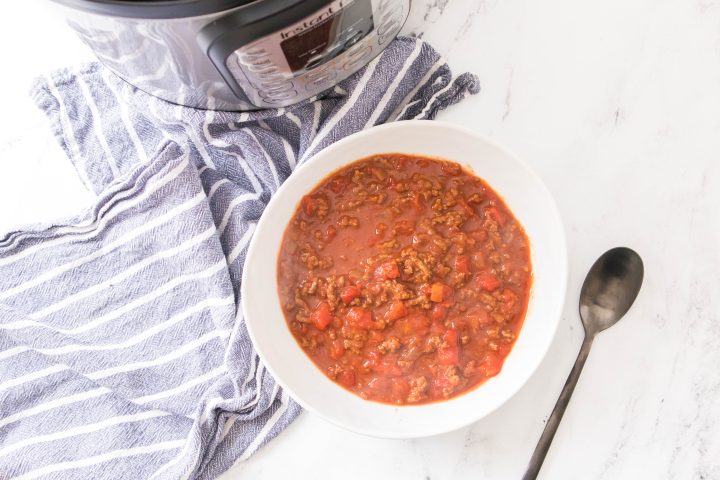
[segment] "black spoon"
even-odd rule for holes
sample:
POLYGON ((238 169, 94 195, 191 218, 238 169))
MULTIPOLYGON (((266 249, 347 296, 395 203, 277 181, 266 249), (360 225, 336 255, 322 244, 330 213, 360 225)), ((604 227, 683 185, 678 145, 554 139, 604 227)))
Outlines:
POLYGON ((577 383, 595 337, 599 333, 615 324, 627 313, 638 294, 643 280, 644 268, 640 256, 633 250, 623 247, 618 247, 607 251, 593 264, 584 281, 580 295, 579 310, 585 333, 585 337, 578 356, 545 427, 532 456, 523 480, 531 480, 536 479, 571 396, 577 383))

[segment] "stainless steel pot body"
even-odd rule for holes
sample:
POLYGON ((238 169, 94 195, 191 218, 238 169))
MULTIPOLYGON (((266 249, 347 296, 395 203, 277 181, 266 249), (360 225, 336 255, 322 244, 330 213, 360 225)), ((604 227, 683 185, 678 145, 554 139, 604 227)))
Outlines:
POLYGON ((70 26, 108 68, 131 84, 150 94, 174 103, 205 109, 242 111, 287 106, 318 94, 360 69, 381 52, 398 33, 409 13, 410 0, 259 0, 221 11, 173 18, 142 18, 142 7, 135 7, 131 15, 123 16, 123 9, 110 13, 82 7, 95 3, 89 0, 56 0, 70 26))

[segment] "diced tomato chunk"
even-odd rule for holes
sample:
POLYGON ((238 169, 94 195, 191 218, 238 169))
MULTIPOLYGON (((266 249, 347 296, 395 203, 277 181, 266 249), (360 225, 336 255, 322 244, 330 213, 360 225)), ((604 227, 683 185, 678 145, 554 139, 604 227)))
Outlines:
POLYGON ((476 282, 478 287, 484 290, 490 291, 494 291, 500 286, 500 282, 495 275, 488 271, 484 270, 477 275, 476 282))
POLYGON ((467 203, 465 199, 461 197, 457 199, 457 202, 460 206, 465 212, 468 216, 475 216, 475 212, 473 208, 467 203))
POLYGON ((497 375, 500 371, 502 367, 503 359, 494 353, 488 352, 482 362, 479 368, 482 374, 487 377, 491 377, 497 375))
POLYGON ((374 325, 372 312, 362 307, 351 307, 346 316, 347 323, 352 327, 363 329, 371 329, 374 325))
POLYGON ((455 258, 455 268, 456 272, 465 274, 469 273, 469 264, 468 257, 464 255, 461 255, 455 258))
POLYGON ((480 269, 484 268, 486 263, 485 260, 483 253, 481 251, 477 251, 472 254, 471 258, 472 264, 476 269, 480 269))
POLYGON ((392 279, 397 278, 400 274, 399 269, 397 264, 393 259, 380 265, 375 271, 375 277, 382 279, 392 279))
POLYGON ((301 204, 306 215, 311 216, 315 213, 316 206, 315 202, 312 197, 308 195, 307 195, 302 198, 301 203, 301 204))
POLYGON ((345 348, 341 339, 336 339, 330 344, 329 355, 332 359, 337 360, 343 356, 345 352, 345 348))
POLYGON ((433 283, 430 288, 430 301, 438 303, 451 301, 453 294, 453 289, 445 284, 439 283, 433 283))
POLYGON ((500 297, 503 301, 503 303, 501 306, 501 311, 504 313, 509 313, 514 307, 517 300, 517 295, 511 290, 506 288, 501 292, 500 297))
POLYGON ((330 241, 335 238, 335 237, 337 233, 337 228, 333 225, 328 225, 326 229, 325 235, 326 241, 330 241))
POLYGON ((435 283, 431 285, 430 300, 438 303, 443 301, 443 297, 444 291, 443 284, 439 283, 435 283))
POLYGON ((328 184, 329 188, 335 193, 340 193, 348 183, 348 176, 344 175, 340 176, 339 175, 332 178, 328 184))
POLYGON ((432 307, 430 314, 430 318, 434 321, 442 321, 446 318, 448 309, 446 305, 441 304, 437 304, 432 307))
POLYGON ((339 383, 347 388, 350 388, 354 386, 356 381, 355 373, 351 370, 343 370, 338 374, 337 379, 339 383))
POLYGON ((445 365, 458 365, 459 359, 458 334, 456 329, 448 329, 443 336, 443 344, 438 350, 437 354, 440 364, 445 365))
POLYGON ((506 288, 501 292, 500 297, 504 302, 509 302, 513 301, 517 298, 516 297, 515 293, 511 290, 507 288, 506 288))
POLYGON ((459 164, 452 162, 447 162, 447 161, 442 163, 441 170, 448 175, 455 176, 459 175, 462 171, 461 167, 459 164))
POLYGON ((311 315, 311 320, 315 327, 321 330, 325 330, 329 325, 332 319, 332 315, 329 304, 326 302, 321 302, 313 312, 311 315))
POLYGON ((448 343, 448 344, 452 346, 456 346, 457 345, 458 337, 458 333, 456 329, 448 329, 443 336, 443 341, 448 343))
POLYGON ((354 299, 359 297, 361 292, 360 288, 355 285, 349 285, 344 288, 340 293, 340 297, 342 301, 346 304, 350 303, 354 299))
POLYGON ((408 309, 402 301, 396 300, 391 303, 389 308, 385 314, 384 318, 389 321, 394 321, 407 315, 408 309))

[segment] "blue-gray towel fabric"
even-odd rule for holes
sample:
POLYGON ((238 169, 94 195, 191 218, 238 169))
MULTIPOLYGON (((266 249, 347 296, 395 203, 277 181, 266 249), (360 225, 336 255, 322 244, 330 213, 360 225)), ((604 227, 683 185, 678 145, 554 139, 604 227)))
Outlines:
MULTIPOLYGON (((300 163, 324 147, 349 134, 382 122, 414 118, 433 119, 438 111, 480 88, 474 75, 455 76, 432 48, 417 39, 399 38, 366 67, 324 94, 289 108, 245 113, 192 109, 168 103, 137 90, 96 63, 41 78, 32 93, 85 185, 97 196, 93 206, 81 214, 57 223, 11 232, 0 239, 0 478, 9 479, 62 478, 213 479, 237 462, 245 460, 292 421, 301 410, 267 373, 254 350, 240 312, 241 272, 248 244, 269 197, 300 163)), ((32 189, 32 179, 18 179, 32 189)))

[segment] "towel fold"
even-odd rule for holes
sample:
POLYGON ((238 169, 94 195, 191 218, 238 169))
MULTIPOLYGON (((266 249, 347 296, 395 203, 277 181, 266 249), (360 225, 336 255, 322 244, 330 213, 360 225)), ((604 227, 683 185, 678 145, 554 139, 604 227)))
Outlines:
POLYGON ((291 422, 301 410, 267 373, 254 351, 239 309, 242 265, 250 238, 269 198, 298 165, 329 144, 349 134, 380 123, 413 118, 432 119, 442 109, 479 90, 477 79, 469 73, 453 78, 449 68, 432 48, 417 39, 399 38, 366 67, 327 92, 292 107, 243 113, 193 109, 168 103, 136 89, 95 63, 73 70, 62 70, 40 80, 32 91, 37 104, 47 113, 54 133, 86 186, 98 196, 91 209, 66 221, 12 232, 0 239, 0 477, 5 478, 213 478, 248 457, 291 422))

